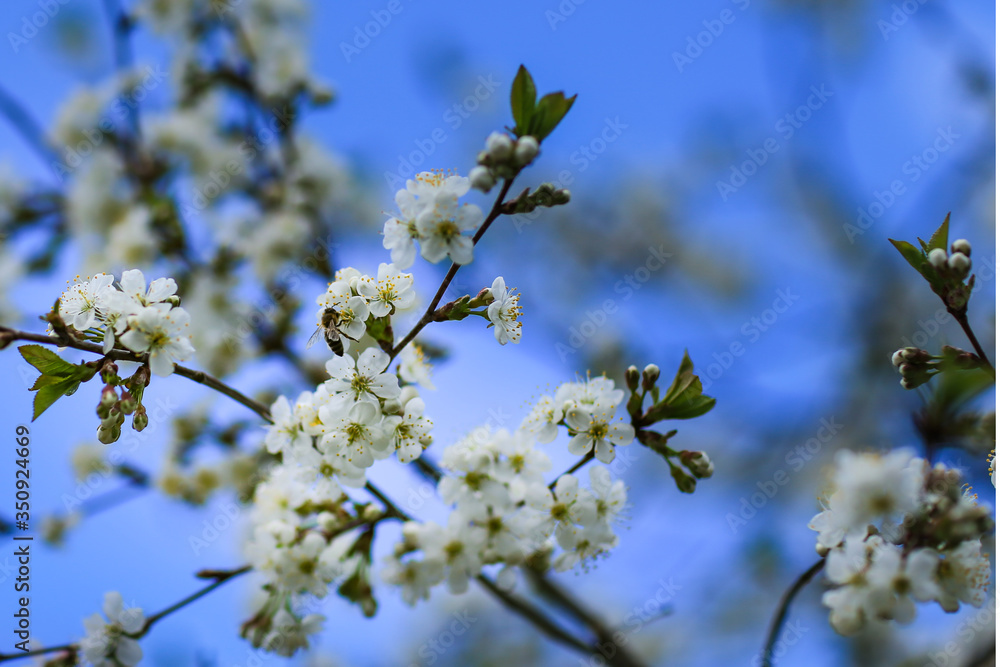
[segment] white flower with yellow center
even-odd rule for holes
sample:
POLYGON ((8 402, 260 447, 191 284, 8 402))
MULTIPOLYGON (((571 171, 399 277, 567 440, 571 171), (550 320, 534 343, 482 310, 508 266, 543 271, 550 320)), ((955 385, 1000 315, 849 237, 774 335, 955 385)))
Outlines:
POLYGON ((567 447, 572 454, 580 456, 593 452, 596 458, 603 463, 609 464, 615 459, 615 447, 629 445, 636 435, 631 425, 620 422, 612 424, 610 420, 614 411, 606 411, 598 405, 592 411, 578 406, 566 412, 565 420, 573 437, 567 447))
POLYGON ((471 204, 458 205, 456 199, 440 198, 423 210, 417 219, 417 229, 421 243, 421 255, 430 262, 436 263, 448 256, 456 264, 462 265, 470 263, 473 258, 473 242, 471 237, 464 235, 464 232, 475 230, 483 219, 481 208, 471 204))
POLYGON ((168 376, 173 373, 175 361, 186 360, 194 351, 187 330, 191 318, 183 308, 169 308, 168 304, 161 304, 141 308, 137 314, 128 317, 128 329, 120 338, 121 343, 133 352, 149 354, 149 365, 152 372, 159 376, 168 376))
POLYGON ((508 290, 502 277, 496 277, 490 289, 494 300, 489 305, 487 311, 488 318, 494 327, 494 333, 497 341, 503 346, 508 342, 519 343, 521 335, 521 323, 519 319, 523 310, 519 305, 520 294, 513 294, 513 289, 508 290))
POLYGON ((403 310, 410 307, 416 298, 416 294, 413 290, 413 275, 408 273, 404 274, 393 264, 380 263, 376 280, 367 276, 357 282, 357 290, 360 295, 368 299, 368 308, 371 314, 377 317, 383 317, 397 310, 403 310))
POLYGON ((106 304, 107 297, 114 291, 112 285, 114 278, 111 274, 100 273, 87 280, 81 280, 79 276, 61 295, 59 303, 59 314, 66 323, 78 331, 84 331, 93 327, 101 321, 100 315, 106 304))

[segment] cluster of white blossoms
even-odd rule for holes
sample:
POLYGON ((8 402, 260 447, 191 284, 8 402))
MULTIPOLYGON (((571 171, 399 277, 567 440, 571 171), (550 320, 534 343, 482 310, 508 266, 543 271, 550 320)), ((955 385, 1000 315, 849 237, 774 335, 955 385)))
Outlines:
POLYGON ((403 273, 393 264, 380 263, 376 277, 368 276, 353 268, 349 267, 339 270, 325 292, 316 299, 319 308, 316 314, 317 326, 324 327, 324 316, 329 310, 336 314, 336 326, 345 351, 350 349, 350 341, 359 341, 366 332, 370 315, 374 319, 388 318, 398 312, 405 312, 414 305, 416 296, 412 274, 403 273))
POLYGON ((503 564, 497 580, 499 586, 512 589, 516 581, 516 568, 531 558, 551 558, 558 544, 560 551, 550 563, 560 572, 605 553, 619 543, 612 527, 627 502, 624 481, 612 481, 607 468, 596 466, 590 469, 590 489, 581 488, 574 475, 562 475, 550 489, 543 478, 552 465, 548 456, 537 448, 537 439, 526 430, 492 432, 482 427, 461 441, 445 449, 442 464, 446 471, 437 487, 442 499, 454 507, 445 526, 432 522, 407 522, 403 527, 403 541, 398 544, 381 575, 386 582, 399 587, 405 601, 410 604, 429 597, 430 588, 445 581, 452 594, 466 591, 469 579, 478 576, 485 565, 503 564))
POLYGON ((415 241, 419 239, 421 255, 430 262, 436 263, 447 257, 460 266, 473 260, 473 240, 464 233, 474 231, 484 219, 481 209, 473 204, 459 204, 458 199, 470 192, 469 178, 438 171, 421 173, 406 182, 406 188, 396 192, 395 200, 400 212, 399 217, 391 217, 385 222, 383 232, 383 246, 391 252, 392 262, 401 269, 410 268, 416 255, 415 241))
POLYGON ((571 436, 569 451, 575 455, 582 456, 591 454, 603 463, 611 463, 615 457, 615 447, 627 445, 635 438, 635 429, 629 424, 614 421, 616 410, 624 398, 624 390, 616 389, 613 380, 603 377, 588 378, 583 382, 565 383, 558 388, 553 396, 543 395, 538 401, 520 427, 534 434, 541 443, 549 443, 556 437, 560 425, 566 426, 571 436))
POLYGON ((143 273, 136 269, 124 271, 117 286, 112 275, 101 273, 86 279, 77 278, 60 296, 58 312, 64 323, 84 336, 103 342, 103 352, 108 353, 118 344, 135 353, 148 353, 150 370, 156 375, 167 376, 173 373, 175 362, 187 359, 194 351, 187 329, 190 321, 188 313, 178 305, 177 286, 172 278, 158 278, 147 285, 143 273))
POLYGON ((858 631, 870 620, 895 620, 904 624, 915 618, 915 602, 937 601, 946 612, 957 611, 961 602, 982 606, 990 579, 990 562, 981 549, 981 538, 993 530, 992 510, 978 504, 962 483, 960 473, 941 464, 931 467, 928 462, 907 450, 897 450, 885 455, 856 453, 846 450, 837 453, 832 490, 823 512, 814 517, 808 526, 818 532, 817 549, 826 558, 825 573, 833 587, 824 594, 823 603, 831 609, 830 624, 842 635, 858 631))
POLYGON ((537 445, 554 440, 561 425, 570 433, 569 451, 583 457, 596 450, 598 459, 608 464, 614 457, 614 446, 627 445, 635 435, 631 425, 609 423, 624 395, 609 378, 600 377, 561 385, 554 398, 544 395, 516 431, 480 429, 445 449, 441 463, 446 472, 437 485, 441 498, 454 508, 446 524, 408 522, 403 529, 403 541, 398 544, 383 573, 384 580, 401 588, 404 599, 411 604, 429 596, 430 588, 444 581, 452 593, 461 593, 485 565, 503 564, 497 581, 502 587, 514 586, 516 567, 530 559, 542 559, 559 572, 587 563, 618 545, 613 526, 626 504, 624 481, 612 481, 608 469, 597 464, 589 470, 590 488, 581 488, 577 478, 567 473, 548 486, 543 475, 551 469, 551 460, 537 445))
POLYGON ((107 621, 98 612, 83 620, 86 635, 79 643, 80 650, 84 659, 95 667, 132 667, 140 663, 143 653, 137 640, 126 635, 139 633, 144 627, 145 617, 141 609, 134 607, 125 607, 122 596, 117 592, 107 592, 104 599, 103 610, 107 621))

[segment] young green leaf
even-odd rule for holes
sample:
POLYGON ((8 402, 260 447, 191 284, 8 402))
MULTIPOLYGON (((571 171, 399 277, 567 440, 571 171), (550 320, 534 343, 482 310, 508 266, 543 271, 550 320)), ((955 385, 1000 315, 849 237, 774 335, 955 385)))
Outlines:
POLYGON ((522 136, 528 133, 527 129, 531 122, 535 111, 537 92, 532 77, 523 64, 519 68, 512 85, 510 101, 513 118, 515 122, 515 134, 522 136))
POLYGON ((38 389, 34 400, 32 421, 34 421, 49 407, 62 396, 74 393, 80 384, 78 380, 71 378, 64 378, 58 382, 44 385, 38 389))
POLYGON ((43 374, 67 376, 77 372, 77 366, 64 360, 51 350, 41 345, 24 345, 18 348, 20 353, 25 360, 43 374))
POLYGON ((538 103, 528 133, 541 141, 551 133, 562 120, 571 108, 577 96, 566 98, 562 91, 545 95, 538 103))
POLYGON ((950 222, 950 211, 941 226, 933 233, 927 245, 929 249, 939 248, 948 251, 949 222, 950 222))

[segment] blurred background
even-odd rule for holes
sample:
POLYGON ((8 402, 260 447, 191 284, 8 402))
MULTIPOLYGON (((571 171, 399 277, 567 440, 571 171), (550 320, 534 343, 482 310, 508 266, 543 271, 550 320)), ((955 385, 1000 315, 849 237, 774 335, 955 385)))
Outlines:
MULTIPOLYGON (((10 0, 0 12, 0 193, 0 323, 34 330, 69 277, 88 271, 141 267, 149 277, 178 275, 185 306, 206 324, 195 335, 199 366, 258 396, 297 395, 321 369, 322 351, 305 351, 317 296, 334 268, 350 265, 371 273, 387 257, 378 234, 404 178, 427 168, 469 172, 487 134, 509 124, 508 90, 519 63, 529 66, 540 91, 563 90, 579 99, 523 179, 524 186, 550 180, 572 190, 571 205, 498 221, 448 295, 474 294, 499 274, 523 293, 523 343, 501 348, 474 322, 435 324, 425 338, 448 352, 435 366, 436 391, 424 393, 436 430, 431 456, 480 423, 516 428, 534 397, 589 370, 619 379, 628 364, 657 363, 670 374, 687 349, 716 410, 679 428, 674 447, 706 450, 716 473, 691 495, 679 494, 663 461, 637 444, 620 451, 617 474, 628 484, 630 505, 619 548, 587 571, 557 577, 627 634, 630 648, 656 665, 752 665, 781 592, 816 559, 808 520, 817 512, 824 467, 839 448, 880 450, 906 446, 963 470, 982 501, 994 501, 986 463, 994 432, 966 413, 993 409, 993 388, 902 389, 888 357, 900 346, 969 345, 936 298, 886 240, 927 238, 950 211, 952 237, 970 239, 978 289, 969 308, 972 326, 991 355, 995 338, 995 7, 979 2, 742 0, 687 3, 516 0, 495 6, 413 0, 316 3, 231 1, 226 10, 258 12, 256 100, 233 98, 202 96, 197 67, 234 46, 184 22, 193 2, 125 4, 140 22, 114 30, 120 8, 97 0, 10 0), (209 190, 216 164, 248 135, 259 137, 262 155, 216 197, 209 190), (117 142, 107 133, 74 165, 68 152, 102 122, 113 99, 117 142), (120 173, 139 141, 155 142, 164 158, 136 176, 120 173), (116 99, 115 72, 137 71, 116 99), (215 135, 199 134, 198 118, 217 118, 215 135), (273 22, 299 37, 269 40, 273 22), (260 132, 278 117, 277 142, 260 132)), ((153 613, 199 587, 195 570, 240 566, 241 517, 214 534, 209 527, 240 495, 233 467, 251 464, 264 432, 244 409, 178 377, 156 382, 147 397, 163 401, 163 417, 109 447, 151 478, 132 481, 120 474, 77 481, 70 460, 78 445, 95 442, 92 386, 62 400, 32 426, 33 522, 61 544, 35 547, 32 574, 34 635, 47 646, 83 636, 82 618, 98 610, 106 589, 153 613), (151 489, 166 470, 219 476, 221 489, 173 498, 151 489)), ((326 629, 313 652, 290 662, 313 665, 575 665, 587 662, 548 641, 476 590, 455 598, 442 589, 413 611, 385 586, 376 589, 380 612, 370 620, 335 595, 325 599, 326 629), (465 632, 449 635, 454 613, 476 618, 465 632)), ((922 604, 914 625, 874 627, 849 640, 836 635, 827 622, 817 579, 794 604, 777 665, 968 665, 993 651, 994 604, 949 615, 922 604), (949 640, 961 653, 936 663, 949 640)), ((142 642, 148 665, 251 665, 286 661, 256 652, 237 635, 255 584, 240 579, 164 621, 142 642)), ((30 422, 33 372, 11 348, 0 356, 4 429, 30 422)), ((442 516, 419 476, 385 463, 371 474, 425 519, 442 516)), ((0 608, 13 612, 12 547, 0 560, 0 608)), ((417 262, 417 289, 428 299, 447 267, 417 262)), ((572 462, 559 440, 550 450, 557 471, 572 462)), ((380 531, 375 551, 385 553, 397 535, 380 531)))

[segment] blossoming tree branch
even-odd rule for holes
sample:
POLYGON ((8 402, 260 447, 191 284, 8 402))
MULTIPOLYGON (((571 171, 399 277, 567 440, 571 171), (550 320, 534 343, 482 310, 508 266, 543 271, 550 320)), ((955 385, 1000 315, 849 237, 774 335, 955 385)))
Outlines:
MULTIPOLYGON (((0 346, 26 339, 19 353, 41 373, 35 383, 34 418, 38 418, 56 401, 100 377, 97 438, 106 445, 117 441, 126 427, 140 432, 149 424, 145 405, 159 378, 177 373, 239 401, 270 424, 261 444, 271 462, 250 494, 251 536, 245 546, 248 565, 198 573, 216 585, 251 570, 263 579, 256 609, 239 630, 252 644, 287 656, 306 646, 323 621, 302 599, 325 597, 332 589, 370 616, 377 612, 373 568, 412 605, 441 585, 457 595, 478 584, 557 641, 588 655, 613 636, 613 630, 589 619, 594 636, 578 638, 561 629, 541 609, 516 594, 520 571, 580 618, 596 619, 546 576, 546 572, 571 570, 603 555, 620 543, 614 528, 626 503, 626 487, 608 471, 618 448, 637 440, 664 458, 679 490, 693 493, 697 480, 712 476, 713 464, 704 452, 673 449, 668 443, 677 430, 662 433, 652 428, 664 420, 696 418, 712 408, 686 354, 673 381, 664 388, 657 365, 627 369, 623 389, 604 375, 568 382, 541 398, 515 431, 483 427, 439 450, 440 466, 423 455, 435 442, 420 392, 434 385, 418 336, 431 323, 481 318, 501 345, 521 341, 520 296, 499 277, 476 294, 441 303, 459 268, 473 261, 475 247, 498 217, 569 203, 569 192, 544 184, 507 198, 520 172, 537 158, 541 146, 575 101, 557 92, 538 98, 531 75, 522 66, 511 88, 512 129, 491 134, 469 177, 439 172, 418 173, 396 196, 399 212, 384 223, 383 244, 392 258, 372 275, 343 267, 316 300, 316 331, 309 343, 322 340, 330 353, 324 381, 295 397, 280 396, 267 407, 210 375, 178 365, 195 353, 189 332, 191 317, 181 304, 175 279, 148 280, 139 269, 75 279, 44 318, 49 324, 46 334, 0 329, 0 346), (443 525, 408 514, 393 499, 393 489, 378 489, 366 475, 377 462, 391 458, 431 476, 452 514, 443 525), (417 304, 413 275, 403 272, 415 262, 418 251, 431 264, 448 260, 452 264, 422 314, 405 329, 417 304), (372 549, 378 526, 385 521, 403 521, 402 538, 385 563, 373 563, 372 549), (579 459, 569 470, 553 476, 546 448, 562 432, 568 435, 568 450, 579 459), (461 200, 473 188, 497 194, 489 213, 461 200), (72 364, 46 345, 95 353, 93 361, 72 364), (487 566, 501 566, 494 578, 484 573, 487 566)), ((112 591, 105 599, 105 619, 95 616, 86 620, 87 636, 73 644, 33 652, 61 651, 69 662, 78 655, 95 664, 136 664, 143 654, 138 642, 158 617, 184 607, 183 603, 146 620, 140 609, 123 607, 122 596, 112 591)), ((620 646, 612 663, 633 666, 639 662, 620 646)))
MULTIPOLYGON (((307 648, 325 623, 320 601, 334 596, 366 616, 378 614, 379 598, 394 594, 416 607, 438 588, 457 595, 477 586, 548 639, 597 664, 644 665, 616 628, 552 574, 581 571, 618 546, 625 507, 641 503, 609 469, 621 446, 644 446, 681 493, 713 475, 714 463, 705 451, 675 448, 677 431, 665 422, 701 417, 713 408, 686 352, 656 362, 680 364, 671 378, 655 362, 611 378, 597 373, 570 379, 536 400, 516 429, 478 428, 455 442, 442 439, 422 397, 434 387, 433 366, 441 352, 423 336, 427 327, 447 325, 516 345, 522 334, 520 294, 500 275, 474 293, 454 297, 455 276, 483 251, 486 232, 505 217, 570 204, 570 192, 547 183, 525 186, 521 181, 576 99, 559 92, 539 96, 528 70, 519 69, 510 89, 511 126, 490 134, 466 176, 437 170, 412 174, 395 196, 398 211, 383 222, 381 244, 388 256, 378 266, 338 267, 332 241, 372 208, 336 157, 303 131, 299 117, 334 100, 333 90, 311 75, 302 43, 305 8, 298 0, 137 1, 129 14, 106 2, 114 36, 116 76, 70 97, 49 135, 14 98, 0 89, 0 110, 49 168, 51 183, 27 184, 15 172, 0 175, 0 283, 55 269, 71 246, 84 267, 41 317, 45 331, 14 328, 21 315, 0 291, 0 348, 15 348, 35 370, 32 419, 47 419, 56 401, 96 403, 96 445, 82 445, 72 452, 75 474, 121 478, 136 493, 155 491, 195 507, 226 491, 240 499, 250 524, 239 561, 197 571, 202 586, 152 614, 141 609, 142 591, 106 592, 101 611, 83 619, 80 636, 0 656, 0 662, 36 655, 47 665, 131 666, 143 659, 142 641, 164 617, 183 612, 232 579, 253 578, 254 608, 230 626, 255 647, 287 657, 307 648), (405 488, 382 488, 370 479, 374 466, 401 466, 432 482, 449 515, 438 523, 402 507, 405 488), (243 418, 225 419, 211 402, 158 416, 161 377, 178 375, 246 408, 243 418), (159 421, 175 431, 161 469, 145 472, 109 446, 144 432, 159 421), (299 394, 278 383, 252 393, 226 379, 265 357, 285 364, 299 394), (145 26, 166 40, 174 57, 169 71, 133 62, 129 34, 145 26), (439 284, 417 285, 409 270, 418 260, 448 266, 439 284), (226 453, 221 463, 194 464, 197 449, 215 443, 226 453), (305 300, 316 331, 307 342, 295 325, 305 300), (562 444, 575 459, 566 470, 554 470, 550 454, 562 444), (474 189, 493 198, 487 211, 465 200, 474 189), (172 100, 159 110, 148 99, 169 86, 172 100), (381 529, 393 522, 402 525, 394 545, 381 529), (42 231, 47 243, 18 246, 14 246, 42 231)), ((908 450, 837 452, 819 512, 806 528, 815 531, 818 561, 792 582, 766 628, 758 664, 774 664, 775 645, 795 596, 822 571, 828 588, 822 597, 833 629, 846 636, 874 623, 909 623, 920 604, 936 603, 947 612, 984 604, 992 572, 982 541, 993 533, 992 511, 972 494, 958 470, 933 461, 930 443, 925 457, 908 450)), ((966 317, 974 286, 970 243, 949 240, 949 219, 924 243, 892 242, 961 326, 972 348, 900 349, 892 358, 906 390, 931 384, 944 396, 976 395, 994 385, 995 371, 966 317)), ((82 521, 133 497, 108 494, 47 516, 42 537, 58 544, 82 521)))

